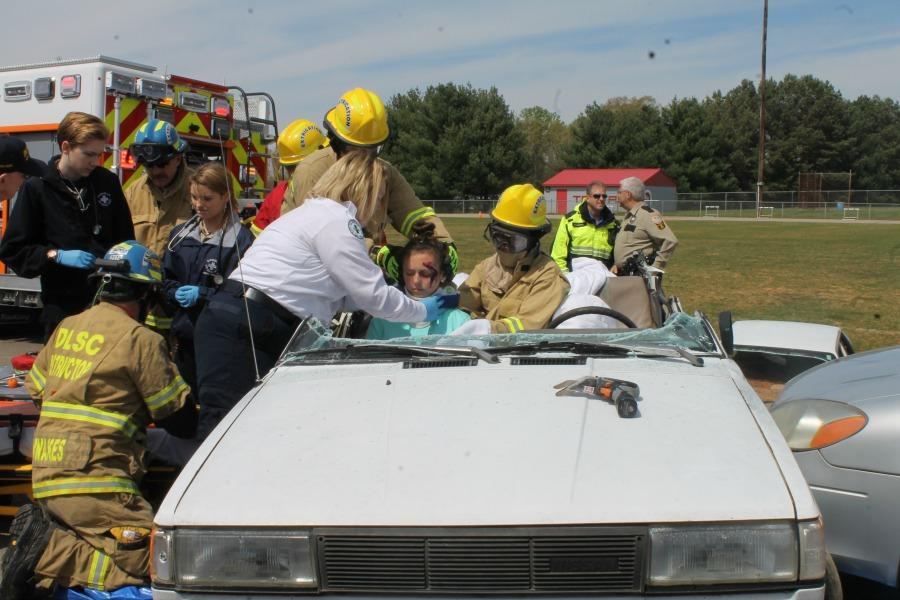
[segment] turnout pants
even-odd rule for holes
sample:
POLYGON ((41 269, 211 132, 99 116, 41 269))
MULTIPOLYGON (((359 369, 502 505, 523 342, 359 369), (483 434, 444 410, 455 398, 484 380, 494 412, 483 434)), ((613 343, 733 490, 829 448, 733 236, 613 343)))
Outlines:
POLYGON ((154 515, 149 504, 141 495, 119 494, 87 494, 46 498, 38 501, 52 518, 69 529, 54 528, 47 546, 35 568, 39 588, 49 589, 53 582, 66 588, 80 586, 103 590, 112 590, 128 585, 149 585, 149 533, 138 540, 127 542, 118 541, 110 530, 115 527, 151 529, 154 515))

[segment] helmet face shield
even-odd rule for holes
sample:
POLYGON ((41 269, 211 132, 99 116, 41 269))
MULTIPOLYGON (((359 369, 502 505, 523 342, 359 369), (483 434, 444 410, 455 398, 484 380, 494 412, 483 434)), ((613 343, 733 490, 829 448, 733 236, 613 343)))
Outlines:
POLYGON ((508 229, 496 223, 491 223, 486 228, 484 234, 485 239, 491 243, 498 251, 510 253, 519 253, 528 250, 534 243, 534 236, 530 235, 526 233, 518 232, 508 229))
POLYGON ((157 144, 145 143, 135 143, 130 146, 130 151, 137 163, 146 166, 164 166, 170 162, 178 153, 172 146, 166 146, 157 144))

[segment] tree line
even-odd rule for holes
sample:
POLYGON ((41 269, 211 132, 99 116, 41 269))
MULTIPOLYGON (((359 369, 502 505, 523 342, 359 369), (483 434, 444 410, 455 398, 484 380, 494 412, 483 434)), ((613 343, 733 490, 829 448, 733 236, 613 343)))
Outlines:
MULTIPOLYGON (((563 168, 661 167, 677 184, 679 192, 750 191, 756 186, 759 125, 759 91, 754 82, 746 80, 727 92, 718 91, 705 98, 675 98, 664 106, 649 97, 609 99, 601 104, 593 101, 572 123, 565 123, 557 114, 536 105, 515 114, 495 87, 484 89, 448 83, 395 95, 387 105, 392 135, 382 155, 397 166, 421 197, 429 199, 496 197, 507 185, 528 180, 540 188, 543 182, 563 168)), ((768 190, 796 190, 799 172, 852 172, 854 189, 900 189, 900 104, 893 99, 866 95, 848 101, 828 82, 809 76, 786 75, 781 81, 767 80, 765 185, 768 190)))

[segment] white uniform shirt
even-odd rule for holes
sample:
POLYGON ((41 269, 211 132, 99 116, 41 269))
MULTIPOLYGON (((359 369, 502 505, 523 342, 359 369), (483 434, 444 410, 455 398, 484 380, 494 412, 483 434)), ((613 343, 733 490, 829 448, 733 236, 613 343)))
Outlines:
POLYGON ((254 243, 229 278, 241 281, 263 292, 292 313, 301 317, 311 316, 328 326, 334 313, 349 304, 388 321, 413 323, 425 320, 426 306, 385 283, 381 271, 368 256, 361 224, 355 219, 356 207, 350 202, 340 203, 324 198, 313 198, 271 223, 254 243))

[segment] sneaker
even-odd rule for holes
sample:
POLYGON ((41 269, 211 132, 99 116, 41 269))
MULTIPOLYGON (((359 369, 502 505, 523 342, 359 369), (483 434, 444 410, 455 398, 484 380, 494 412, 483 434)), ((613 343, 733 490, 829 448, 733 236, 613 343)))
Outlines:
POLYGON ((33 504, 25 504, 19 509, 10 526, 11 541, 2 560, 2 581, 0 581, 0 600, 30 600, 34 595, 34 569, 48 544, 52 529, 51 524, 41 508, 33 504))

